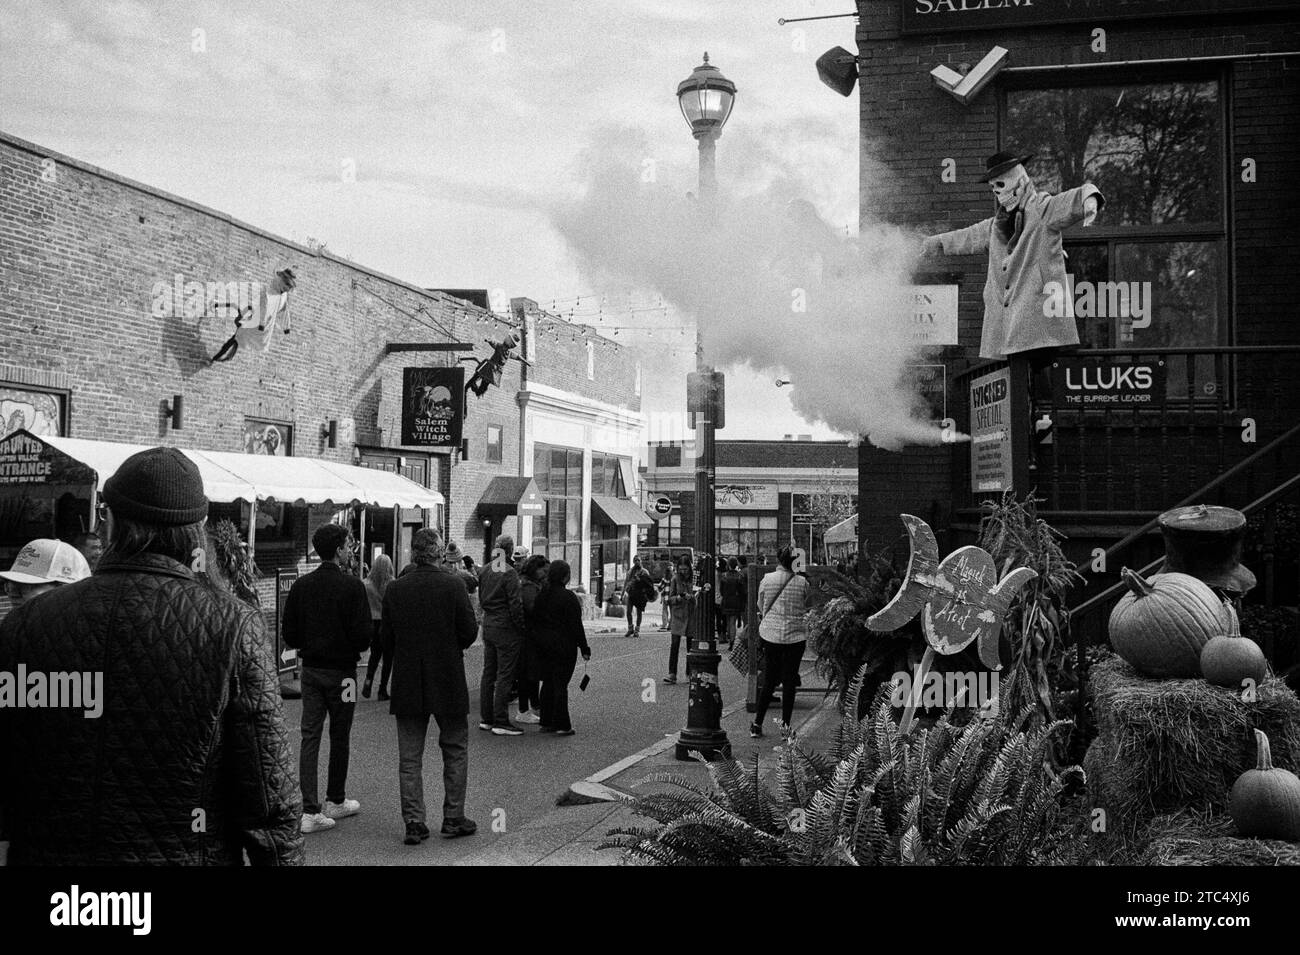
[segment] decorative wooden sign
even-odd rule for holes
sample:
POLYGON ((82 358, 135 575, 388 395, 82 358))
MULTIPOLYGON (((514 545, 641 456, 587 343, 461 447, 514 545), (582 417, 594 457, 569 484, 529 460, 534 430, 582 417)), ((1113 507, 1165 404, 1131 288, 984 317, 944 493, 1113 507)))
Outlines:
POLYGON ((1001 669, 998 646, 1003 619, 1016 593, 1038 574, 1029 568, 1014 568, 999 582, 993 559, 986 551, 973 545, 960 548, 939 561, 937 541, 929 524, 914 515, 900 515, 908 534, 911 551, 902 586, 889 603, 868 619, 868 628, 881 633, 896 630, 920 614, 927 647, 913 683, 913 693, 901 725, 901 732, 909 731, 919 689, 937 654, 954 655, 975 641, 980 662, 994 670, 1001 669))

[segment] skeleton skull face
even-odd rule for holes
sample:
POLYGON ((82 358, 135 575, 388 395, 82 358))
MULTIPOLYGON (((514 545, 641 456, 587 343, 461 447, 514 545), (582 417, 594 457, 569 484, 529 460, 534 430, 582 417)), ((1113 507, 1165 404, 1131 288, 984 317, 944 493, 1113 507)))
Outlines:
POLYGON ((1004 209, 1009 211, 1017 207, 1028 189, 1030 184, 1029 176, 1023 165, 1018 164, 1005 173, 989 182, 997 201, 1004 209))

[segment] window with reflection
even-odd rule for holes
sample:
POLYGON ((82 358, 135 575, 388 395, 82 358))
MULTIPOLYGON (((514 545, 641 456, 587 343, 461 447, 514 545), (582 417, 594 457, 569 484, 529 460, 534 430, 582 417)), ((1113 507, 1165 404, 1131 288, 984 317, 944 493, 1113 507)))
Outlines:
MULTIPOLYGON (((1003 99, 1002 148, 1036 155, 1027 167, 1038 189, 1053 193, 1091 180, 1107 199, 1095 226, 1067 231, 1065 248, 1081 348, 1206 347, 1228 344, 1223 109, 1220 81, 1215 77, 1200 78, 1099 85, 1066 85, 1006 89, 1003 99), (1098 292, 1089 303, 1083 297, 1086 291, 1098 292)), ((1166 360, 1169 398, 1212 398, 1224 384, 1216 381, 1212 355, 1173 356, 1166 360)))

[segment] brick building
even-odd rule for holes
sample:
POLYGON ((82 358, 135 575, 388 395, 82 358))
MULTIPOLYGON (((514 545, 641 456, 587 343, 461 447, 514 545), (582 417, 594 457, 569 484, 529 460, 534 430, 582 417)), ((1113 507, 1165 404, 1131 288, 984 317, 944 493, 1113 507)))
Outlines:
MULTIPOLYGON (((306 247, 196 204, 0 132, 0 437, 20 426, 39 434, 220 452, 253 451, 395 472, 443 495, 445 510, 367 508, 367 539, 404 560, 413 528, 434 522, 479 560, 485 534, 506 530, 523 542, 548 541, 514 503, 484 500, 495 480, 531 475, 538 440, 577 451, 577 524, 564 555, 578 558, 575 583, 590 579, 593 536, 634 537, 591 508, 593 449, 602 468, 599 490, 626 499, 636 488, 604 479, 605 454, 615 474, 635 474, 640 431, 639 368, 620 345, 540 311, 529 300, 515 299, 508 318, 487 311, 483 293, 430 290, 377 272, 319 248, 306 247), (514 331, 531 366, 509 360, 499 386, 467 398, 463 453, 402 445, 403 368, 456 365, 467 351, 389 351, 389 345, 428 346, 467 342, 479 360, 491 352, 487 342, 514 331), (234 332, 234 309, 222 306, 286 267, 296 276, 287 316, 261 346, 244 343, 229 362, 209 361, 234 332), (183 397, 183 426, 166 414, 175 394, 183 397), (570 427, 557 435, 556 420, 570 427)), ((0 505, 0 562, 7 566, 25 536, 70 536, 90 521, 88 498, 45 504, 12 496, 0 505)), ((322 517, 290 502, 261 502, 257 522, 257 560, 264 574, 308 559, 309 526, 322 517)), ((248 528, 250 511, 233 504, 214 507, 213 517, 229 516, 248 528)))
MULTIPOLYGON (((959 432, 971 432, 971 386, 1000 377, 1011 382, 1013 449, 1003 476, 977 489, 970 442, 909 449, 898 455, 862 445, 859 456, 862 538, 889 541, 897 534, 899 511, 926 516, 949 547, 972 540, 981 502, 1000 486, 1039 493, 1043 517, 1069 534, 1071 556, 1084 562, 1186 498, 1249 510, 1262 535, 1297 498, 1287 484, 1299 471, 1300 323, 1295 322, 1292 289, 1300 264, 1293 219, 1300 204, 1300 10, 1294 2, 1113 0, 1066 3, 953 0, 858 0, 861 219, 888 221, 932 234, 967 226, 994 214, 989 186, 979 181, 985 158, 1000 150, 1037 154, 1026 166, 1039 189, 1054 193, 1092 180, 1107 200, 1095 226, 1065 231, 1066 267, 1077 286, 1147 289, 1147 310, 1076 310, 1081 346, 1019 380, 1008 363, 979 360, 987 254, 926 259, 917 283, 957 286, 958 337, 928 359, 946 365, 949 414, 959 432), (1078 406, 1065 372, 1114 375, 1142 366, 1157 374, 1138 404, 1078 406), (989 84, 963 104, 930 75, 938 66, 963 76, 997 46, 1010 55, 989 84)), ((1144 535, 1097 580, 1109 584, 1121 561, 1137 566, 1162 552, 1158 535, 1144 535)), ((1279 598, 1295 604, 1295 569, 1278 572, 1279 598)))
MULTIPOLYGON (((814 441, 787 436, 786 440, 716 440, 715 520, 718 552, 724 556, 739 555, 771 562, 778 548, 792 541, 806 549, 812 562, 824 562, 824 531, 856 510, 858 483, 854 449, 845 441, 814 441)), ((672 511, 649 528, 643 547, 694 546, 695 529, 695 463, 689 447, 681 442, 659 442, 649 446, 644 477, 644 492, 647 509, 658 496, 672 501, 672 511)))

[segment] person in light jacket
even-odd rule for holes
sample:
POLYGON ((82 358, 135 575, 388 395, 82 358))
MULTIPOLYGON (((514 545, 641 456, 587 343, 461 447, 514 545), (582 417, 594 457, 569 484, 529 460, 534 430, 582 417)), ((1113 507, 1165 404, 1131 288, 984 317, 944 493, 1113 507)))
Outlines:
POLYGON ((806 617, 811 592, 807 579, 793 571, 794 554, 791 547, 786 546, 777 551, 778 569, 764 576, 758 588, 759 629, 764 655, 764 678, 749 735, 756 738, 763 736, 762 725, 778 684, 782 685, 782 734, 788 736, 800 666, 808 636, 806 617))
POLYGON ((680 647, 683 638, 693 626, 694 604, 695 599, 692 568, 689 558, 683 557, 679 563, 673 576, 665 599, 670 609, 670 628, 671 644, 668 668, 669 672, 662 682, 669 684, 676 684, 680 647))
POLYGON ((968 227, 925 238, 922 255, 964 255, 988 252, 988 272, 983 295, 984 313, 980 358, 999 359, 1013 353, 1077 345, 1079 340, 1067 285, 1062 233, 1073 225, 1091 226, 1105 198, 1091 182, 1053 195, 1037 191, 1023 164, 1034 156, 1000 152, 986 160, 986 171, 980 181, 990 183, 997 208, 996 214, 968 227))

